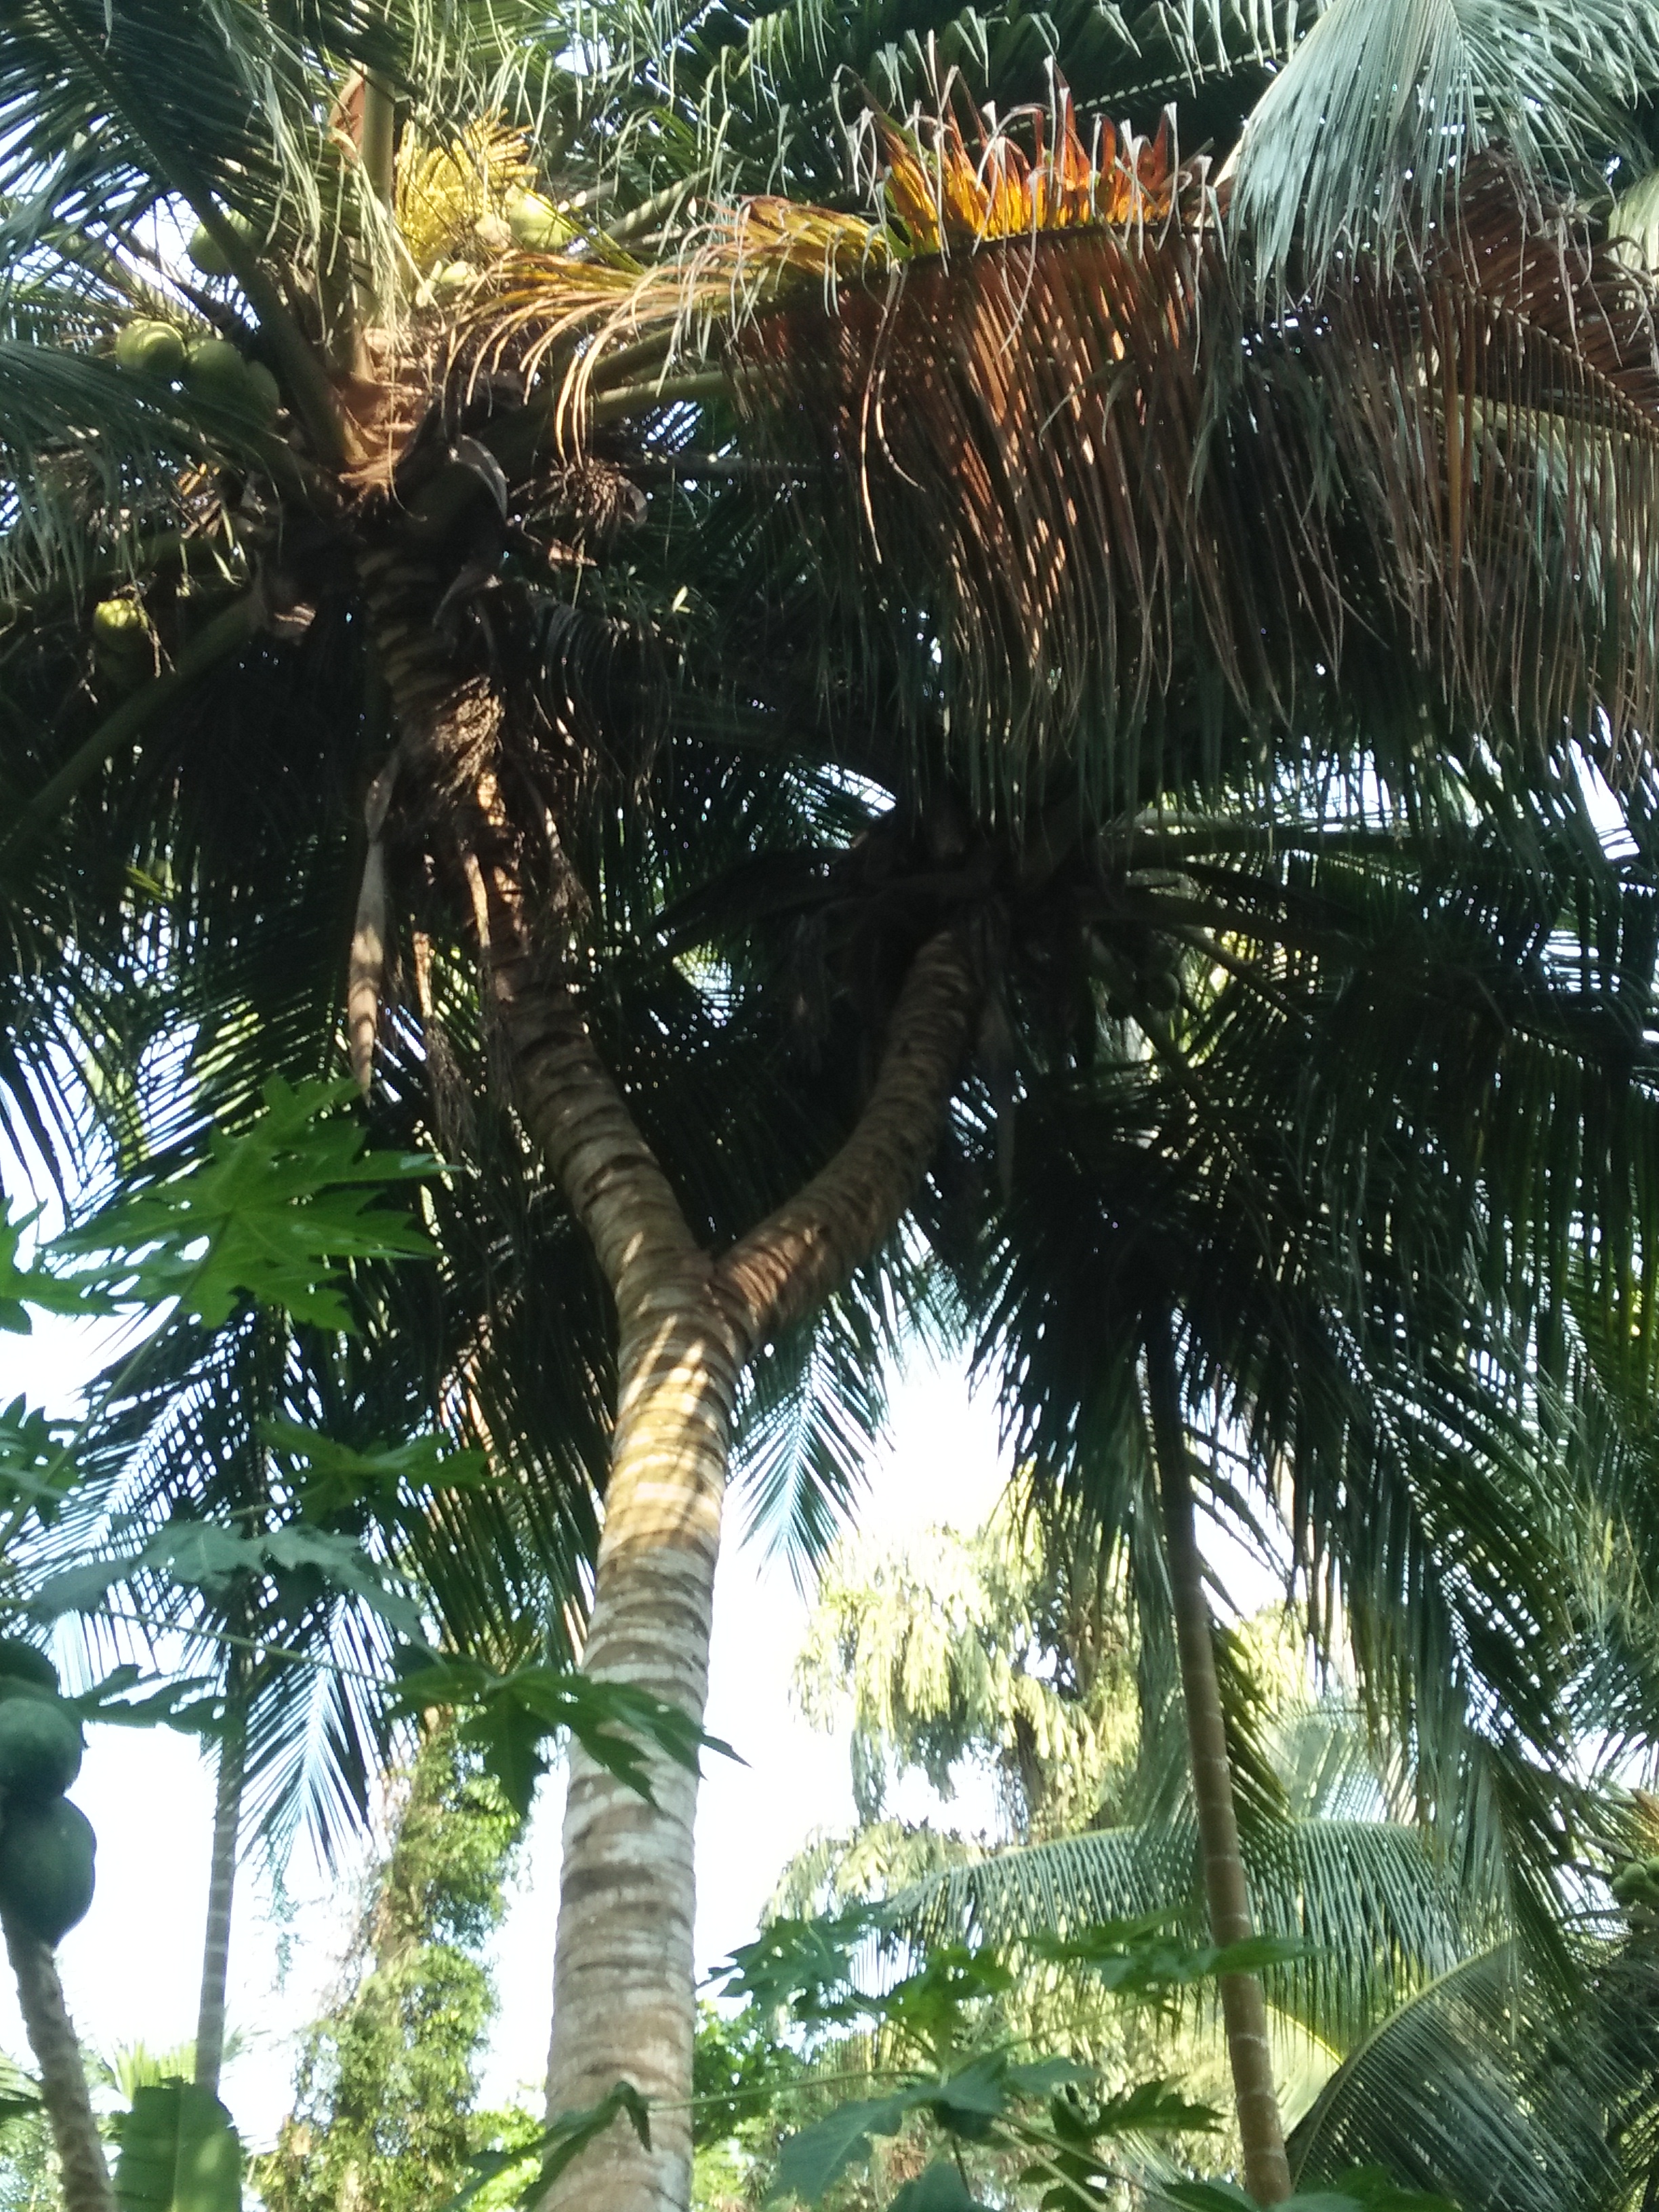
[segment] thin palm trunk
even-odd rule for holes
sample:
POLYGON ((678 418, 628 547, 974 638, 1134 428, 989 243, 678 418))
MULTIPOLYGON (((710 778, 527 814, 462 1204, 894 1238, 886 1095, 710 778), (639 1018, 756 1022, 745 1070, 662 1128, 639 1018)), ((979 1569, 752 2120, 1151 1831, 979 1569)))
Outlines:
POLYGON ((241 1813, 246 1769, 247 1702, 234 1683, 227 1705, 225 1729, 220 1745, 212 1854, 195 2057, 195 2083, 216 2096, 223 2059, 226 2023, 228 1960, 241 1813))
MULTIPOLYGON (((1205 1587, 1173 1346, 1166 1322, 1146 1332, 1149 1395, 1206 1894, 1212 1939, 1220 1947, 1248 1941, 1255 1931, 1234 1806, 1231 1771, 1214 1656, 1213 1628, 1205 1587)), ((1258 1975, 1232 1972, 1220 1978, 1222 2010, 1248 2190, 1261 2205, 1276 2205, 1292 2194, 1282 2121, 1273 2076, 1264 1990, 1258 1975)))
POLYGON ((64 2212, 113 2212, 113 2197, 103 2148, 88 2095, 79 2044, 69 2015, 52 1948, 7 1914, 0 1916, 27 2035, 39 2073, 42 2096, 57 2154, 64 2212))

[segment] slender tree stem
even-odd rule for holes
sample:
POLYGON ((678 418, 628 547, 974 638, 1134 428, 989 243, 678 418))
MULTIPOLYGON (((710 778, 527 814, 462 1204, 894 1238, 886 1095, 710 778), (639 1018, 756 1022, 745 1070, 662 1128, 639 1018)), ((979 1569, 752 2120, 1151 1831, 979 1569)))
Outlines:
POLYGON ((58 2160, 64 2212, 114 2212, 110 2176, 88 2092, 80 2048, 67 2009, 52 1948, 6 1913, 0 1916, 27 2038, 40 2074, 43 2098, 58 2160))
MULTIPOLYGON (((1150 1404, 1189 1747, 1203 1874, 1212 1938, 1219 1947, 1248 1941, 1255 1931, 1238 1836, 1231 1768, 1214 1656, 1213 1629, 1205 1586, 1172 1338, 1167 1317, 1160 1316, 1148 1328, 1146 1345, 1150 1404)), ((1278 2204, 1291 2195, 1291 2185, 1272 2063, 1264 1990, 1258 1975, 1231 1972, 1220 1978, 1220 1996, 1243 2156, 1245 2185, 1261 2205, 1278 2204)))
POLYGON ((213 1843, 195 2056, 195 2084, 217 2096, 225 2043, 228 1961, 242 1806, 246 1770, 247 1698, 241 1683, 240 1654, 233 1656, 224 1730, 220 1745, 213 1843))

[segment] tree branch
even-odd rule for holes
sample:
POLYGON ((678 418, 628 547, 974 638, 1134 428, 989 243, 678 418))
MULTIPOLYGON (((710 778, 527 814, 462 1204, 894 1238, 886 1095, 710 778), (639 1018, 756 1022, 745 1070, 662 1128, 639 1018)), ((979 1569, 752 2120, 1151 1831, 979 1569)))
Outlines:
POLYGON ((893 1015, 874 1089, 852 1133, 824 1169, 729 1250, 715 1267, 715 1293, 734 1310, 750 1347, 817 1309, 890 1231, 908 1204, 933 1152, 964 1049, 980 991, 959 933, 947 929, 927 941, 916 955, 893 1015))

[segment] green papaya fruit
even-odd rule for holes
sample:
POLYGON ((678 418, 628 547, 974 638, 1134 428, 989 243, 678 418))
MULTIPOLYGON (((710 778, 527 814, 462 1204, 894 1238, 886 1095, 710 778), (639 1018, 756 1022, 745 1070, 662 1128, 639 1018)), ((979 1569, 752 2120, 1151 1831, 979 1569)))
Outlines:
POLYGON ((8 1807, 18 1799, 40 1800, 58 1796, 73 1784, 81 1766, 85 1739, 77 1713, 62 1698, 44 1695, 18 1695, 0 1701, 0 1803, 8 1807))
POLYGON ((192 346, 187 355, 184 374, 187 386, 197 397, 233 405, 245 401, 247 392, 247 366, 237 348, 227 340, 209 337, 192 346))
POLYGON ((123 327, 117 337, 115 350, 117 363, 128 371, 167 380, 179 375, 185 366, 185 350, 183 339, 173 326, 154 319, 137 318, 123 327))
POLYGON ((60 1796, 40 1803, 8 1806, 0 1831, 0 1903, 36 1936, 54 1948, 88 1911, 94 1892, 96 1839, 91 1825, 79 1809, 60 1796))
MULTIPOLYGON (((186 246, 187 256, 199 272, 210 276, 222 276, 229 274, 229 264, 219 245, 204 225, 198 225, 186 246)), ((246 242, 252 243, 254 236, 253 227, 245 217, 231 211, 224 217, 230 228, 246 242)))
MULTIPOLYGON (((23 1639, 0 1636, 0 1679, 9 1678, 29 1684, 55 1694, 59 1686, 57 1669, 44 1652, 23 1639)), ((131 602, 118 602, 122 606, 131 606, 131 602)))

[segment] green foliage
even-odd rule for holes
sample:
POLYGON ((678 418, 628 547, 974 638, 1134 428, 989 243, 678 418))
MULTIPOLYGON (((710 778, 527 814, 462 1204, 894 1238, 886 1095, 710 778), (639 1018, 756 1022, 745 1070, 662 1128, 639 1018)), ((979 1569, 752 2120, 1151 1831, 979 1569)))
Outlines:
POLYGON ((706 1733, 684 1713, 639 1687, 540 1665, 525 1665, 503 1674, 471 1658, 439 1658, 423 1650, 403 1653, 395 1693, 408 1710, 460 1709, 459 1739, 475 1747, 516 1813, 527 1814, 537 1780, 547 1768, 544 1746, 560 1731, 568 1731, 595 1761, 653 1803, 641 1739, 683 1767, 696 1771, 701 1749, 735 1757, 730 1746, 706 1733))
POLYGON ((771 2031, 768 2009, 753 1999, 733 2014, 705 2002, 700 2005, 693 2066, 694 2142, 699 2149, 731 2142, 747 2143, 766 2124, 771 2103, 800 2081, 805 2069, 799 2055, 771 2031))
POLYGON ((227 2109, 210 2093, 182 2080, 138 2087, 119 2127, 120 2153, 114 2176, 115 2197, 121 2212, 240 2212, 243 2159, 242 2147, 227 2109))
MULTIPOLYGON (((929 1954, 908 1973, 876 1990, 859 1980, 854 1966, 872 1917, 855 1914, 820 1930, 796 1923, 738 1955, 732 1983, 768 2004, 795 1990, 794 2017, 816 2033, 862 2018, 884 2059, 866 2070, 871 2084, 885 2076, 880 2094, 845 2098, 778 2143, 770 2195, 817 2206, 870 2160, 874 2145, 918 2123, 947 2153, 903 2183, 886 2209, 1006 2202, 1011 2184, 1030 2189, 1044 2212, 1097 2212, 1125 2182, 1198 2212, 1243 2202, 1229 2184, 1179 2180, 1166 2155, 1216 2130, 1220 2115, 1162 2078, 1109 2088, 1094 2067, 1062 2052, 1023 2056, 1006 2041, 996 2002, 1011 1985, 1010 1970, 990 1948, 955 1945, 929 1954), (983 2189, 974 2187, 969 2161, 982 2161, 983 2189)), ((1153 1998, 1261 1960, 1182 1950, 1153 1926, 1121 1923, 1076 1930, 1064 1947, 1067 1959, 1093 1964, 1120 1995, 1153 1998)), ((1449 2212, 1443 2198, 1412 2192, 1376 2171, 1339 2175, 1329 2190, 1295 2199, 1300 2212, 1449 2212)), ((775 2104, 792 2102, 812 2079, 799 2072, 773 2089, 775 2104)), ((828 2046, 839 2056, 853 2050, 845 2041, 828 2046)))
POLYGON ((988 1767, 997 1778, 1008 1835, 1024 1839, 1085 1825, 1122 1794, 1136 1751, 1133 1640, 1126 1622, 1122 1581, 1080 1533, 1045 1524, 1012 1492, 982 1529, 970 1535, 931 1528, 896 1552, 878 1553, 849 1540, 830 1556, 795 1674, 796 1697, 809 1721, 832 1727, 850 1707, 854 1791, 862 1827, 882 1817, 890 1779, 918 1769, 942 1796, 952 1795, 952 1767, 964 1760, 988 1767))
POLYGON ((312 2029, 301 2054, 293 2110, 271 2154, 258 2162, 254 2179, 268 2212, 334 2212, 343 2191, 357 2192, 379 2212, 434 2212, 466 2184, 523 2162, 517 2138, 503 2152, 497 2123, 473 2113, 479 2060, 495 2001, 482 1953, 504 1909, 503 1887, 519 1820, 472 1753, 446 1731, 426 1743, 410 1771, 391 1852, 381 1870, 362 1930, 353 1984, 341 2004, 312 2029), (480 2178, 469 2162, 494 2148, 498 2162, 480 2178))
POLYGON ((91 1310, 95 1301, 155 1307, 176 1298, 181 1316, 217 1326, 246 1297, 320 1328, 349 1331, 356 1324, 337 1282, 349 1262, 431 1255, 430 1240, 411 1221, 374 1204, 383 1187, 432 1173, 429 1158, 365 1152, 365 1131, 341 1109, 352 1095, 350 1085, 313 1083, 295 1086, 273 1076, 264 1087, 264 1113, 240 1135, 215 1128, 206 1156, 182 1173, 140 1176, 89 1220, 52 1242, 48 1257, 70 1263, 70 1280, 91 1310))

